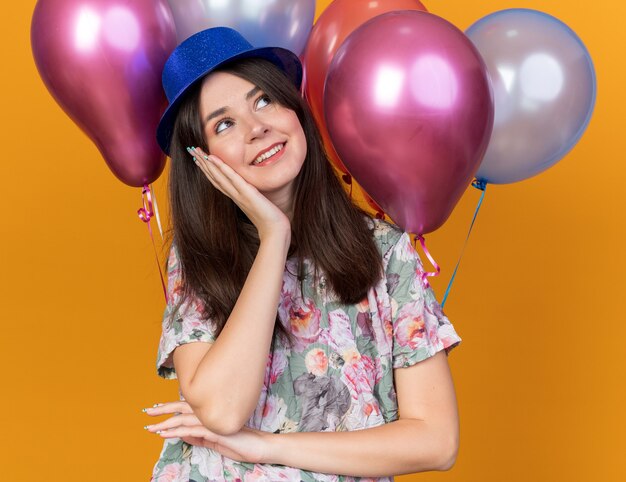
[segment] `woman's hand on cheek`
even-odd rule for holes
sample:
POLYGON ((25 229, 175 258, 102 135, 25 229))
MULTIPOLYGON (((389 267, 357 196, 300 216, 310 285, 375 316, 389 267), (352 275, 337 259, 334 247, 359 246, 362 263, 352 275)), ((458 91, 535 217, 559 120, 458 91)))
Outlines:
POLYGON ((252 185, 245 180, 229 166, 215 156, 206 154, 199 148, 188 148, 190 154, 195 158, 195 162, 212 184, 225 195, 231 198, 248 217, 256 227, 259 232, 260 240, 271 233, 279 232, 284 235, 290 235, 291 230, 288 217, 273 203, 262 194, 252 185))
POLYGON ((245 426, 237 433, 230 435, 218 435, 203 426, 186 402, 181 401, 162 404, 145 410, 150 416, 169 414, 175 415, 164 421, 156 424, 145 426, 146 430, 159 435, 163 438, 179 438, 188 444, 205 447, 215 451, 233 460, 251 463, 263 463, 268 450, 267 437, 271 435, 245 426))

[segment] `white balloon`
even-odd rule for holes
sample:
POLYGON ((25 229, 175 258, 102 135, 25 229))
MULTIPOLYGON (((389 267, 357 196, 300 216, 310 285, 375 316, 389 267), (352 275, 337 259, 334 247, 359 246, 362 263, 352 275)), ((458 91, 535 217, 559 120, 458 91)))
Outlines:
POLYGON ((596 90, 595 71, 587 49, 575 33, 561 21, 542 12, 526 9, 510 9, 493 13, 474 23, 466 32, 484 59, 494 91, 494 127, 486 153, 476 175, 478 180, 496 184, 511 183, 531 177, 549 168, 561 159, 578 142, 590 120, 595 102, 596 90))
POLYGON ((315 13, 315 0, 168 0, 176 24, 177 40, 180 43, 195 33, 208 28, 222 26, 233 28, 241 34, 255 47, 283 47, 301 56, 312 27, 315 13))

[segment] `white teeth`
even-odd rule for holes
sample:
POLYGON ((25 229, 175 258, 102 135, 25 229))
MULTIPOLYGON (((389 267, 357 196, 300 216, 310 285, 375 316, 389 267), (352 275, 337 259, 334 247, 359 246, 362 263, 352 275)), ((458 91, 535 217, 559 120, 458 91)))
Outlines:
POLYGON ((284 144, 280 144, 275 147, 274 148, 255 159, 252 164, 254 165, 258 164, 263 161, 272 156, 278 152, 283 148, 284 144))

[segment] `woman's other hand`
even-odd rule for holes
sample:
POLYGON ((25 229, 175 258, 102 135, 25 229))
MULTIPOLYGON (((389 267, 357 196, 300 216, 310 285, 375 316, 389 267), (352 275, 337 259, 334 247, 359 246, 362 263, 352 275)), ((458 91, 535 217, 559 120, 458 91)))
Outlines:
POLYGON ((224 194, 233 200, 248 217, 258 230, 260 240, 265 239, 268 235, 278 233, 291 235, 291 227, 289 219, 283 211, 262 194, 252 185, 245 180, 229 166, 214 155, 207 155, 199 147, 189 148, 189 153, 195 158, 195 162, 213 185, 224 194))
POLYGON ((156 405, 151 408, 144 409, 145 413, 151 416, 174 414, 173 416, 162 422, 143 427, 147 430, 164 438, 179 438, 189 444, 208 448, 236 461, 252 463, 263 463, 268 449, 267 438, 270 434, 246 427, 234 434, 225 436, 216 434, 204 427, 195 415, 186 401, 179 401, 156 405))

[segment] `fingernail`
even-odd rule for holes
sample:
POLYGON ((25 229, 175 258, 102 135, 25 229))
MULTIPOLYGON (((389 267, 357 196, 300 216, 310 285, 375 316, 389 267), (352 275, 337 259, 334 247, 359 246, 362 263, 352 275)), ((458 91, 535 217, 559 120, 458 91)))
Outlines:
POLYGON ((152 408, 154 408, 162 406, 164 404, 159 403, 155 403, 157 404, 154 404, 152 408))
POLYGON ((146 430, 147 430, 153 425, 148 425, 146 426, 142 427, 146 430))
POLYGON ((186 147, 187 150, 190 151, 191 151, 191 148, 190 147, 186 147))
POLYGON ((157 431, 154 433, 159 434, 160 434, 165 431, 157 431))
POLYGON ((149 408, 142 408, 141 412, 142 411, 144 413, 146 413, 148 409, 149 408))
POLYGON ((210 158, 208 156, 204 156, 204 159, 208 160, 210 158))

